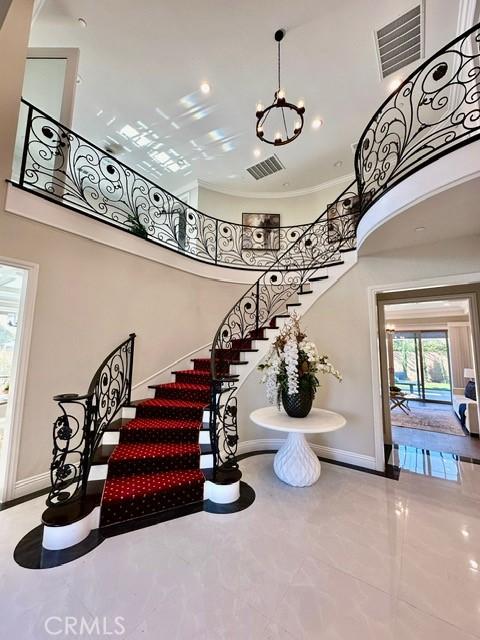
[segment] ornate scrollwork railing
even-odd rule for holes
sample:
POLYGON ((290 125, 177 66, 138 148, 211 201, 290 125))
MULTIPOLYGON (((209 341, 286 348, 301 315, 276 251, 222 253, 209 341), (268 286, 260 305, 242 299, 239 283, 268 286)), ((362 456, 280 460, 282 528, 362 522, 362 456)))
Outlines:
MULTIPOLYGON (((262 229, 224 221, 202 213, 152 182, 24 100, 27 109, 26 130, 18 186, 61 204, 81 213, 121 229, 173 251, 202 262, 229 268, 264 271, 275 263, 277 251, 260 250, 262 229)), ((272 231, 275 237, 275 249, 284 253, 311 225, 301 225, 281 227, 272 231)))
POLYGON ((317 270, 338 258, 341 251, 355 247, 356 228, 362 216, 387 191, 413 173, 445 154, 480 138, 480 25, 476 25, 442 49, 413 72, 383 104, 371 120, 360 138, 355 157, 356 181, 287 249, 230 310, 223 320, 214 338, 211 361, 212 391, 210 430, 216 468, 230 474, 238 469, 236 454, 238 439, 234 398, 236 378, 226 375, 228 361, 225 354, 235 340, 249 339, 259 328, 268 327, 270 320, 284 310, 286 302, 312 278, 317 270))
POLYGON ((295 293, 301 290, 320 268, 341 259, 341 252, 355 248, 355 232, 360 213, 358 193, 354 181, 296 241, 291 247, 280 256, 272 267, 263 273, 226 315, 216 333, 212 347, 211 363, 212 395, 210 417, 210 437, 213 451, 215 473, 235 477, 238 467, 236 455, 238 443, 236 391, 236 378, 228 374, 228 361, 225 356, 226 352, 239 341, 252 339, 260 329, 268 327, 271 320, 285 310, 285 306, 295 293))
POLYGON ((48 506, 64 504, 78 497, 85 495, 89 473, 93 458, 105 430, 122 407, 130 403, 133 365, 135 334, 130 334, 129 338, 121 344, 107 356, 96 372, 85 395, 65 394, 54 397, 61 409, 61 415, 54 421, 53 438, 53 457, 50 470, 51 480, 51 488, 47 501, 48 506))
POLYGON ((417 68, 382 105, 369 122, 361 137, 356 150, 355 167, 362 204, 362 214, 387 191, 415 172, 446 154, 480 137, 480 25, 477 24, 444 47, 417 68))

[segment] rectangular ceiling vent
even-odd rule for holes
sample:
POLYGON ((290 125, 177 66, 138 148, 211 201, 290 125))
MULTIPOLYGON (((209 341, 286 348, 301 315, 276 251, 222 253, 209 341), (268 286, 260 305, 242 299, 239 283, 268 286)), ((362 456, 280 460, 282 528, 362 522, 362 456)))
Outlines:
POLYGON ((423 17, 422 4, 420 4, 376 32, 377 51, 381 75, 383 79, 413 62, 420 59, 423 55, 423 17))
POLYGON ((247 168, 248 173, 252 176, 257 180, 264 178, 277 172, 285 168, 280 161, 278 157, 275 154, 258 163, 247 168))

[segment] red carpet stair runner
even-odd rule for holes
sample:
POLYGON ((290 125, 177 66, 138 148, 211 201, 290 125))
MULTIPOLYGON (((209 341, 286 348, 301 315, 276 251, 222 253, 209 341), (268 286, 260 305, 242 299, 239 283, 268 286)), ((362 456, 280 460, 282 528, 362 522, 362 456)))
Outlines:
MULTIPOLYGON (((154 386, 156 397, 136 402, 136 417, 121 426, 119 442, 108 459, 108 471, 101 504, 101 527, 107 526, 153 514, 169 509, 202 501, 205 477, 200 468, 201 448, 199 444, 199 433, 201 429, 204 409, 208 409, 210 400, 210 358, 198 358, 193 360, 193 369, 174 372, 175 382, 154 386)), ((222 373, 229 374, 229 364, 239 364, 240 350, 253 352, 251 340, 241 340, 232 345, 232 349, 221 352, 222 362, 227 362, 222 373)))

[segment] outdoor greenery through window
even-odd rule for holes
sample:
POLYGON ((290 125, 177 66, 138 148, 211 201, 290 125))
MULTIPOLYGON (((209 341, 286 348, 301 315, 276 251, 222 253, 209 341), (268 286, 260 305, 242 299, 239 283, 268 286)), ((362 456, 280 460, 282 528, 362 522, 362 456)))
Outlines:
POLYGON ((451 381, 447 331, 442 330, 438 331, 412 331, 396 332, 393 341, 395 385, 399 387, 404 391, 420 399, 441 402, 451 402, 451 381))

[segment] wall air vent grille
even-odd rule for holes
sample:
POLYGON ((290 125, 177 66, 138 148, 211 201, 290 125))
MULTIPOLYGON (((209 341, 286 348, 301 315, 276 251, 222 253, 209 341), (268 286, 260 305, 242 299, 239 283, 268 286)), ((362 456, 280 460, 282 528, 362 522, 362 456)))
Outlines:
POLYGON ((284 169, 285 168, 280 161, 276 154, 273 155, 258 163, 247 168, 246 170, 251 176, 257 180, 264 178, 275 173, 284 169))
POLYGON ((377 53, 379 61, 381 77, 385 78, 409 64, 423 57, 423 15, 422 4, 420 4, 376 32, 377 53))

